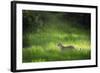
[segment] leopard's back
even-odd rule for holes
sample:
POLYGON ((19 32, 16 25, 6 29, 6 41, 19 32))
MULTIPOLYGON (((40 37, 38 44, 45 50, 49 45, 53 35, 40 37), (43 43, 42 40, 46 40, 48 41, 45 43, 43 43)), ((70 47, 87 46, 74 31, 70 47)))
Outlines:
POLYGON ((68 50, 75 49, 75 47, 71 45, 67 46, 64 46, 60 43, 59 42, 58 47, 62 50, 68 50))

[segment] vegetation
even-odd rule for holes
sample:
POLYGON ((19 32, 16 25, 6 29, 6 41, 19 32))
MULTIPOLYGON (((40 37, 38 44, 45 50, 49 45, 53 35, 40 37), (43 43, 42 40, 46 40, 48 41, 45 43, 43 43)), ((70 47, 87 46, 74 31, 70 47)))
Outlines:
POLYGON ((90 59, 91 57, 91 52, 90 45, 91 47, 90 34, 90 14, 76 13, 57 12, 53 12, 39 11, 35 11, 23 10, 23 40, 22 59, 23 57, 22 61, 25 62, 39 62, 52 61, 56 61, 73 60, 79 60, 90 59), (61 48, 57 47, 58 43, 62 43, 65 46, 72 45, 76 48, 73 50, 66 50, 62 51, 61 48))

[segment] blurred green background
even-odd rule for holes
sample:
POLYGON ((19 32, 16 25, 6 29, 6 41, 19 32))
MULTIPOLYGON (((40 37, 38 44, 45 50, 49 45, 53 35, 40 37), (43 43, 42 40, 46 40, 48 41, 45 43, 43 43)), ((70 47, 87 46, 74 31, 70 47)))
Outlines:
POLYGON ((91 32, 90 14, 86 13, 76 13, 60 12, 42 11, 35 11, 27 10, 23 10, 23 42, 22 57, 22 61, 26 63, 27 62, 41 62, 54 61, 58 61, 77 60, 81 60, 90 59, 91 57, 91 36, 90 32, 91 32), (75 50, 62 50, 57 46, 60 42, 63 46, 67 46, 71 45, 76 48, 73 49, 75 50))

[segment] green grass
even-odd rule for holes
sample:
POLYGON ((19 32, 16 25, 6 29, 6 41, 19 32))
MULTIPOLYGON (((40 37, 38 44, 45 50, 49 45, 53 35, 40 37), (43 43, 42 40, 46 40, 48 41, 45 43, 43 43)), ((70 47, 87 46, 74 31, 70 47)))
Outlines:
POLYGON ((61 51, 58 49, 52 49, 46 50, 40 47, 30 47, 32 48, 27 48, 23 49, 23 62, 38 62, 53 61, 58 61, 73 60, 79 60, 90 59, 90 50, 85 50, 87 49, 83 50, 82 49, 80 50, 75 50, 77 49, 73 50, 69 50, 61 51))
POLYGON ((54 32, 51 33, 47 33, 33 34, 27 34, 27 36, 25 38, 27 37, 28 38, 27 41, 28 44, 31 45, 31 46, 23 48, 23 62, 38 62, 53 61, 57 61, 72 60, 78 60, 89 59, 91 58, 90 53, 91 55, 90 47, 90 43, 88 37, 80 35, 74 35, 76 34, 70 35, 62 33, 59 32, 59 34, 54 32), (73 50, 69 50, 69 51, 67 50, 63 51, 56 45, 60 42, 64 45, 66 46, 71 45, 72 45, 76 48, 73 50))

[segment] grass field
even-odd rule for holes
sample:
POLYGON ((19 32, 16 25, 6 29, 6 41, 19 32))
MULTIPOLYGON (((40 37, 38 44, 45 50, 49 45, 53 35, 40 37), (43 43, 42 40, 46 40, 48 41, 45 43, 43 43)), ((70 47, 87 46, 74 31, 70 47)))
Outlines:
POLYGON ((23 43, 24 45, 22 51, 22 55, 23 53, 22 58, 23 58, 22 61, 26 63, 27 62, 40 62, 55 61, 59 61, 76 60, 81 60, 90 59, 91 57, 91 49, 90 45, 91 47, 90 40, 90 29, 87 29, 83 28, 83 26, 78 23, 74 23, 70 21, 63 21, 59 20, 59 17, 52 15, 54 16, 50 16, 49 22, 45 23, 45 25, 40 28, 38 32, 34 33, 35 32, 28 32, 28 33, 23 35, 23 43), (62 43, 64 46, 68 46, 71 45, 75 47, 75 49, 71 50, 64 50, 64 51, 56 45, 58 45, 58 43, 62 43))

